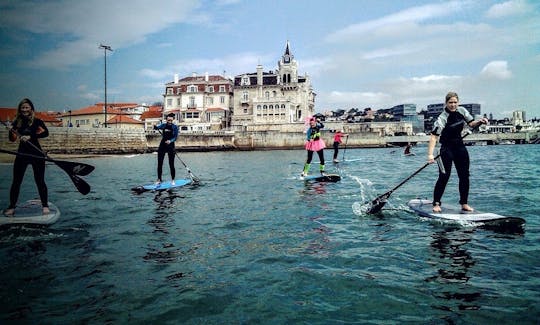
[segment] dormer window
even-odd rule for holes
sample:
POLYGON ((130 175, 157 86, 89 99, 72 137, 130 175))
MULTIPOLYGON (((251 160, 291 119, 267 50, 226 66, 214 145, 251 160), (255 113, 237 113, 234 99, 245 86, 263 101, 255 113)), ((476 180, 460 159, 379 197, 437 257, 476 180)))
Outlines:
POLYGON ((243 78, 242 76, 241 85, 243 86, 250 85, 249 77, 248 76, 244 76, 243 78))
POLYGON ((188 92, 196 92, 198 91, 197 86, 193 85, 189 85, 191 86, 188 86, 188 92))

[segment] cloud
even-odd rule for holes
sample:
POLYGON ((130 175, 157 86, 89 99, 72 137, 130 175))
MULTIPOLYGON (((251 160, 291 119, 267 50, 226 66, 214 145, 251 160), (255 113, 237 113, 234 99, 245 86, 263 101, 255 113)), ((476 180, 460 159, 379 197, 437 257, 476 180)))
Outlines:
POLYGON ((200 3, 196 0, 164 0, 151 3, 144 0, 131 0, 128 5, 121 1, 98 0, 80 1, 62 0, 38 2, 24 0, 0 6, 2 12, 0 23, 3 27, 27 32, 38 35, 46 35, 49 40, 48 51, 39 54, 26 63, 30 67, 60 69, 83 63, 101 56, 97 48, 100 42, 109 45, 116 49, 127 47, 145 41, 147 36, 158 32, 175 24, 184 23, 193 19, 190 13, 196 9, 200 3))
POLYGON ((348 26, 327 36, 326 40, 330 42, 345 42, 353 40, 364 34, 379 30, 391 29, 399 31, 400 28, 409 23, 416 23, 452 15, 461 10, 465 2, 461 1, 451 1, 445 3, 420 6, 411 8, 377 19, 348 26))
POLYGON ((508 68, 508 63, 505 61, 492 61, 484 66, 480 74, 482 77, 494 79, 498 79, 502 80, 512 78, 512 72, 508 68))
POLYGON ((491 18, 500 18, 519 15, 527 13, 530 9, 528 4, 523 0, 513 0, 493 5, 490 7, 486 13, 486 17, 491 18))

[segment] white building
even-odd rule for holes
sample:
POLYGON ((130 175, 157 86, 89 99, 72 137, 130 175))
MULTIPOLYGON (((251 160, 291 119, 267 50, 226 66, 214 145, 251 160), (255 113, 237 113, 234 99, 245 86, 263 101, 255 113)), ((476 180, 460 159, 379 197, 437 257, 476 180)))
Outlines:
POLYGON ((305 118, 314 114, 314 103, 315 97, 309 76, 298 76, 298 65, 290 51, 289 41, 287 42, 284 54, 278 62, 277 70, 264 72, 262 66, 258 65, 255 73, 247 73, 235 76, 234 81, 234 113, 231 120, 231 128, 244 129, 249 125, 258 124, 277 124, 303 122, 305 118))
POLYGON ((212 130, 218 130, 228 126, 228 122, 230 118, 233 101, 232 102, 233 88, 232 80, 219 75, 209 75, 207 73, 203 76, 198 76, 194 74, 190 77, 179 79, 177 73, 174 77, 174 81, 166 84, 164 99, 164 115, 171 113, 175 114, 179 126, 181 130, 197 131, 212 130))

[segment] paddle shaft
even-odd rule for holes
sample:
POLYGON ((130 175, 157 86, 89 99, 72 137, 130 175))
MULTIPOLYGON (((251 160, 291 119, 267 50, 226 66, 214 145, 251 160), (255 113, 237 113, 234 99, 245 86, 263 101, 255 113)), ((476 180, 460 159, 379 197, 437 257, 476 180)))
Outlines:
POLYGON ((345 158, 345 154, 347 147, 348 137, 349 137, 347 134, 345 144, 343 152, 342 159, 344 162, 345 158))

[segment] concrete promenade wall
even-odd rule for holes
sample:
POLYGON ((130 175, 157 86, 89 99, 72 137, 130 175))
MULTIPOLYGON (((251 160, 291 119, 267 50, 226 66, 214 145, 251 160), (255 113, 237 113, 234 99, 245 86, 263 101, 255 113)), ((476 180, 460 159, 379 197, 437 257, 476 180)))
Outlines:
MULTIPOLYGON (((140 153, 148 151, 148 147, 145 135, 142 130, 130 129, 119 129, 111 128, 107 129, 89 128, 48 127, 49 135, 47 138, 40 139, 40 144, 45 151, 52 153, 77 154, 108 154, 131 153, 140 153)), ((2 148, 10 150, 17 150, 17 142, 13 143, 8 140, 8 131, 4 128, 0 128, 0 135, 2 148)))
MULTIPOLYGON (((153 131, 147 132, 135 129, 121 129, 73 128, 49 127, 49 137, 39 140, 44 150, 51 153, 74 154, 111 154, 140 153, 154 151, 158 148, 161 135, 153 131)), ((251 132, 247 131, 241 132, 226 131, 224 132, 199 132, 181 133, 176 145, 178 151, 242 150, 303 149, 306 134, 302 132, 259 131, 251 132)), ((429 136, 392 136, 382 137, 374 134, 358 132, 350 132, 349 137, 343 139, 348 148, 357 148, 382 147, 394 145, 402 145, 408 142, 417 143, 424 143, 429 140, 429 136)), ((486 141, 490 144, 498 144, 506 139, 521 143, 529 143, 538 138, 538 132, 533 133, 475 134, 468 137, 467 141, 486 141)), ((8 134, 6 128, 0 128, 1 149, 17 150, 17 143, 8 142, 8 134)), ((328 148, 332 148, 334 132, 322 131, 323 138, 328 148)))

